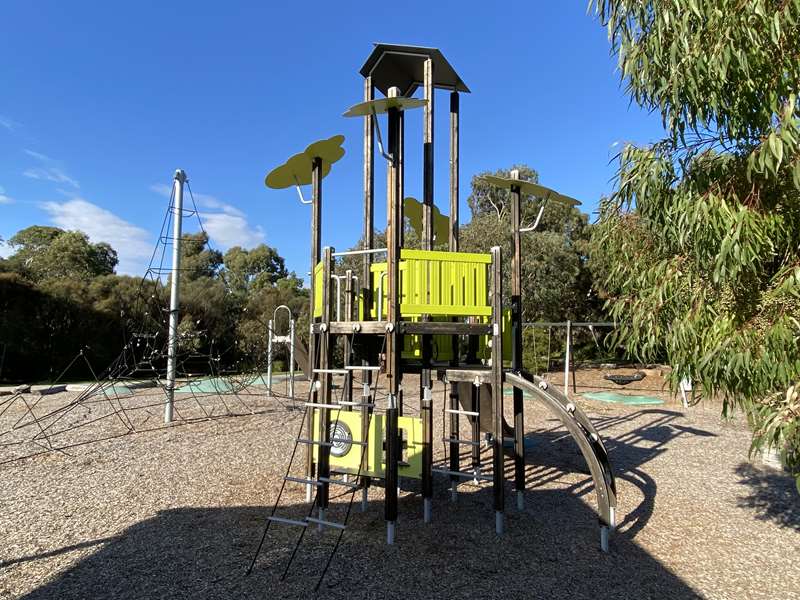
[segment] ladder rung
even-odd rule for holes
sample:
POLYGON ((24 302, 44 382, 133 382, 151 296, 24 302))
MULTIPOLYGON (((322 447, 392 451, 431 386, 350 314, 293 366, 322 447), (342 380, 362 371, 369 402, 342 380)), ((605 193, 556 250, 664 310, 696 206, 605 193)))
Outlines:
POLYGON ((339 529, 346 529, 346 526, 342 524, 312 517, 305 517, 308 522, 319 524, 319 525, 331 527, 339 529))
POLYGON ((333 485, 339 485, 352 488, 353 489, 357 489, 361 487, 359 484, 353 483, 339 479, 330 478, 324 477, 320 477, 319 480, 325 483, 333 485))
POLYGON ((354 407, 371 408, 375 406, 374 403, 353 402, 349 401, 339 401, 338 405, 354 407))
POLYGON ((309 439, 301 438, 297 438, 297 443, 312 445, 328 446, 332 446, 332 443, 328 442, 320 441, 309 439))
POLYGON ((452 443, 463 445, 468 445, 476 447, 480 447, 482 442, 478 442, 470 440, 465 440, 454 438, 449 438, 445 437, 447 438, 442 438, 442 441, 452 443))
POLYGON ((456 471, 452 471, 443 469, 432 469, 433 473, 443 474, 453 476, 455 476, 467 479, 472 479, 493 480, 492 476, 475 473, 465 473, 456 471))
POLYGON ((332 438, 329 440, 333 443, 339 442, 353 445, 367 447, 369 443, 362 441, 357 441, 349 439, 343 438, 332 438))
POLYGON ((305 406, 314 408, 323 409, 339 409, 341 405, 335 404, 328 404, 309 402, 305 402, 305 406))
POLYGON ((459 409, 445 409, 444 412, 451 414, 457 414, 461 415, 479 417, 479 412, 474 411, 470 411, 459 409))
POLYGON ((277 522, 290 525, 294 525, 304 527, 308 527, 308 522, 295 520, 279 517, 271 516, 267 518, 270 521, 277 522))
POLYGON ((352 365, 343 367, 347 370, 354 370, 375 371, 379 370, 382 368, 379 366, 364 366, 352 365))
POLYGON ((313 373, 316 374, 318 373, 323 374, 344 375, 348 374, 348 370, 344 369, 314 369, 313 373))
POLYGON ((291 476, 287 476, 283 478, 287 481, 305 484, 308 485, 313 485, 318 486, 322 484, 319 481, 312 479, 303 478, 291 476))

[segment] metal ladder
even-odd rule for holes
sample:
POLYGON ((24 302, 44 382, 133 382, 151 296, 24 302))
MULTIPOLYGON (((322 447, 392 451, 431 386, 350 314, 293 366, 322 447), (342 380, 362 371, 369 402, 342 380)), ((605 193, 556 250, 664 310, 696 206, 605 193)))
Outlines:
MULTIPOLYGON (((363 441, 341 440, 363 448, 358 470, 353 481, 347 479, 328 477, 307 478, 290 475, 298 447, 303 446, 317 446, 321 452, 328 451, 339 439, 321 440, 302 438, 303 429, 310 410, 337 410, 336 416, 330 422, 335 423, 342 408, 373 408, 379 379, 376 377, 370 396, 371 402, 354 402, 341 399, 337 402, 330 404, 311 402, 311 396, 317 388, 317 374, 341 375, 352 378, 352 371, 360 369, 371 370, 375 367, 348 367, 344 369, 314 369, 308 400, 304 403, 305 409, 301 423, 279 493, 270 515, 267 517, 265 527, 260 541, 247 572, 251 573, 263 546, 272 523, 302 528, 280 580, 285 580, 301 545, 308 527, 315 525, 320 532, 326 527, 338 530, 339 534, 335 544, 329 555, 325 566, 315 587, 315 592, 319 588, 339 546, 350 516, 356 491, 365 488, 357 482, 361 479, 361 470, 365 464, 366 449, 369 443, 368 434, 363 441), (287 483, 297 483, 313 487, 315 491, 307 514, 302 520, 288 518, 276 515, 280 500, 287 483), (317 503, 319 490, 324 485, 336 485, 349 488, 351 492, 343 522, 337 522, 325 518, 324 509, 320 508, 317 517, 312 516, 317 503)), ((366 429, 368 433, 372 415, 370 411, 366 429)), ((343 385, 341 391, 342 398, 348 386, 343 385)), ((323 432, 326 438, 330 432, 323 432)))
POLYGON ((479 392, 473 385, 472 394, 473 403, 470 410, 464 409, 457 405, 451 395, 449 408, 446 402, 443 409, 443 417, 450 417, 450 436, 444 435, 445 419, 443 418, 443 435, 441 439, 445 447, 445 461, 449 462, 450 468, 431 468, 432 473, 450 476, 452 482, 451 493, 451 498, 455 501, 457 497, 457 487, 459 480, 472 480, 476 485, 480 481, 492 481, 492 476, 481 473, 480 457, 479 452, 473 452, 473 457, 477 457, 477 464, 473 463, 471 473, 460 470, 460 458, 459 446, 466 446, 475 449, 485 446, 483 441, 464 439, 459 437, 458 425, 458 416, 465 416, 474 420, 471 424, 473 428, 473 438, 476 430, 480 438, 479 409, 480 405, 479 392))

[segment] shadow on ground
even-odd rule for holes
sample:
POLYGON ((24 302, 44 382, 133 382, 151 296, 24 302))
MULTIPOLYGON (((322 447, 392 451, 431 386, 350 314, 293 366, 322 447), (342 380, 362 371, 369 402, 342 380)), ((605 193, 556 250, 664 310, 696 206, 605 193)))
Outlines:
MULTIPOLYGON (((435 524, 426 526, 420 518, 421 502, 417 496, 403 499, 396 546, 385 547, 382 502, 369 506, 366 513, 355 513, 320 591, 320 597, 351 598, 432 598, 455 597, 496 598, 693 598, 698 597, 689 587, 624 534, 614 538, 612 552, 605 555, 598 551, 596 515, 581 501, 562 492, 531 492, 530 503, 538 508, 535 514, 522 514, 509 509, 507 533, 502 539, 494 537, 490 490, 461 495, 455 509, 449 505, 449 493, 435 499, 435 524)), ((309 530, 286 581, 279 581, 298 533, 295 528, 274 527, 251 576, 244 575, 261 532, 267 507, 235 507, 220 509, 179 509, 166 511, 133 526, 112 540, 103 540, 95 552, 28 595, 26 599, 117 598, 311 598, 316 580, 338 534, 332 530, 322 534, 309 530)), ((281 514, 297 517, 305 507, 290 507, 281 514)), ((344 511, 340 505, 330 512, 344 511)))
MULTIPOLYGON (((354 508, 347 530, 318 594, 326 598, 663 598, 697 598, 698 594, 633 540, 652 514, 657 484, 640 467, 664 450, 666 443, 678 435, 712 435, 700 430, 687 431, 671 422, 681 414, 657 409, 597 421, 600 431, 623 420, 643 418, 643 425, 607 443, 618 477, 635 483, 645 499, 625 518, 608 554, 600 553, 597 515, 582 497, 594 492, 583 458, 569 436, 556 429, 529 434, 528 467, 529 486, 524 514, 514 509, 509 484, 506 535, 495 537, 491 488, 463 486, 457 503, 451 504, 446 480, 436 479, 433 525, 422 523, 422 501, 417 491, 406 491, 401 498, 397 544, 386 547, 382 502, 376 497, 363 513, 354 508), (558 489, 544 486, 557 480, 565 483, 558 489)), ((84 541, 58 551, 8 559, 0 567, 13 569, 16 563, 47 559, 55 554, 91 550, 90 554, 24 597, 29 600, 85 598, 310 598, 339 532, 308 530, 285 581, 280 580, 301 529, 273 525, 251 576, 245 575, 271 507, 241 506, 221 508, 186 508, 163 511, 112 538, 84 541)), ((343 521, 350 493, 334 498, 327 519, 343 521)), ((307 515, 307 505, 282 506, 280 516, 297 519, 307 515)), ((796 524, 796 512, 789 519, 796 524)))
POLYGON ((800 497, 794 478, 787 473, 766 468, 760 468, 748 463, 742 463, 735 471, 740 478, 740 483, 747 488, 745 494, 739 498, 738 506, 756 509, 758 519, 772 521, 782 526, 800 531, 800 497))

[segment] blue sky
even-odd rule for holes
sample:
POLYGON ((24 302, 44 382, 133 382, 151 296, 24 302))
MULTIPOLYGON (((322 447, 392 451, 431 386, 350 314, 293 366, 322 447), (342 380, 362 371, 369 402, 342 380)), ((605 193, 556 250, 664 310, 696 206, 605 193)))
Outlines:
MULTIPOLYGON (((6 239, 27 225, 47 224, 86 231, 94 241, 109 241, 120 254, 119 273, 140 274, 145 269, 166 209, 165 192, 177 167, 186 170, 215 248, 264 243, 275 246, 298 274, 308 271, 310 210, 298 202, 294 190, 272 191, 263 186, 264 174, 315 139, 343 133, 347 153, 324 182, 323 243, 343 250, 356 242, 361 231, 361 120, 340 117, 345 108, 361 100, 363 81, 357 71, 377 41, 439 47, 473 92, 461 101, 461 206, 466 219, 470 175, 523 162, 539 171, 541 183, 582 200, 587 213, 596 209, 598 198, 612 188, 614 144, 630 140, 645 143, 661 136, 660 118, 631 105, 622 91, 603 27, 585 10, 586 2, 413 2, 391 3, 337 2, 274 3, 256 2, 66 2, 13 0, 0 4, 0 219, 0 236, 6 239)), ((436 203, 447 213, 448 181, 447 94, 439 91, 436 127, 436 203)), ((421 197, 421 111, 407 118, 407 194, 421 197)), ((376 160, 376 224, 385 223, 385 163, 376 160)))

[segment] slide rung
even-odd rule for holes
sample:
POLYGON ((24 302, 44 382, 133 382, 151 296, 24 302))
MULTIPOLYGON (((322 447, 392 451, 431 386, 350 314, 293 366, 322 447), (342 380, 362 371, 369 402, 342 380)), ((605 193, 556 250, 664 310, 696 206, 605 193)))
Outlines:
POLYGON ((332 443, 328 442, 314 440, 310 439, 298 438, 296 441, 301 444, 315 445, 324 446, 332 446, 332 443))
POLYGON ((340 401, 338 405, 354 407, 371 408, 375 406, 374 403, 353 402, 349 401, 340 401))
POLYGON ((456 414, 461 415, 479 417, 479 412, 474 411, 470 411, 458 409, 445 409, 444 412, 450 414, 456 414))
POLYGON ((441 469, 432 469, 432 472, 435 473, 458 477, 467 479, 471 479, 492 480, 492 476, 472 473, 466 473, 441 469))
POLYGON ((345 369, 348 370, 354 370, 375 371, 379 370, 382 368, 379 366, 364 366, 353 365, 349 366, 346 366, 345 369))
POLYGON ((447 438, 442 438, 442 441, 452 443, 463 445, 467 445, 477 447, 481 447, 481 442, 478 442, 469 440, 465 440, 454 438, 449 438, 445 437, 447 438))
POLYGON ((320 481, 333 485, 339 485, 347 487, 354 489, 357 489, 361 487, 360 485, 339 479, 320 477, 320 481))
POLYGON ((324 374, 341 375, 345 375, 349 372, 345 369, 314 369, 313 374, 324 374))
POLYGON ((348 443, 352 445, 365 447, 368 446, 368 443, 363 441, 356 441, 348 439, 338 438, 331 438, 331 443, 339 442, 344 443, 348 443))
POLYGON ((336 410, 340 408, 340 405, 336 404, 327 404, 310 402, 306 402, 304 406, 308 407, 320 409, 332 409, 336 410))
POLYGON ((283 477, 287 481, 309 485, 313 485, 318 486, 322 484, 319 481, 312 479, 303 478, 290 476, 283 477))
POLYGON ((342 524, 312 517, 306 517, 306 520, 311 523, 315 523, 324 526, 331 527, 339 529, 346 529, 346 526, 342 524))
POLYGON ((305 527, 309 526, 307 522, 294 520, 275 516, 269 516, 268 520, 273 522, 277 522, 285 524, 305 527))

